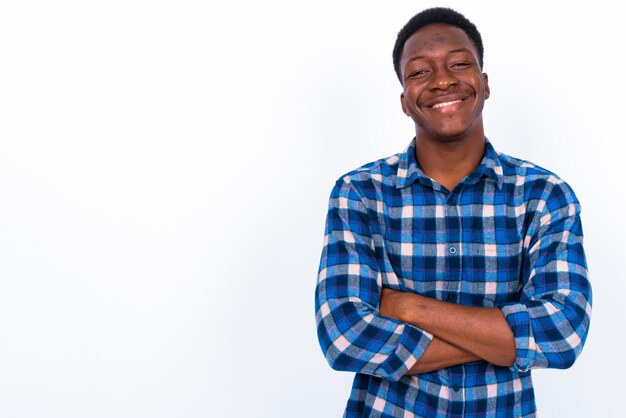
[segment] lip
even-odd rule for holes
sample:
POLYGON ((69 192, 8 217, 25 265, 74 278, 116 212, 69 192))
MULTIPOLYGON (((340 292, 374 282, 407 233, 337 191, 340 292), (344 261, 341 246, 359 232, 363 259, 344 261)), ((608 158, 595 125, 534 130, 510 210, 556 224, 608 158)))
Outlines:
POLYGON ((431 106, 431 109, 439 109, 444 110, 450 106, 451 106, 462 103, 464 101, 459 99, 459 100, 452 101, 435 104, 436 105, 431 106))
POLYGON ((431 109, 445 109, 451 106, 460 104, 464 102, 467 98, 467 96, 453 95, 444 96, 438 97, 427 102, 424 107, 431 109))

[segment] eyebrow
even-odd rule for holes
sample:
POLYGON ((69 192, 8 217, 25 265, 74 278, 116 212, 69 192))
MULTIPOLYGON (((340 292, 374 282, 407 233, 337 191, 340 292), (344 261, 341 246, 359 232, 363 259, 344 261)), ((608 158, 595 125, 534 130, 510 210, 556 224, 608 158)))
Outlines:
MULTIPOLYGON (((456 53, 463 52, 473 53, 468 48, 462 47, 461 48, 457 48, 449 51, 447 52, 448 56, 450 54, 456 53)), ((407 63, 413 61, 421 59, 425 58, 424 57, 423 55, 417 55, 419 56, 411 57, 407 62, 407 63)))

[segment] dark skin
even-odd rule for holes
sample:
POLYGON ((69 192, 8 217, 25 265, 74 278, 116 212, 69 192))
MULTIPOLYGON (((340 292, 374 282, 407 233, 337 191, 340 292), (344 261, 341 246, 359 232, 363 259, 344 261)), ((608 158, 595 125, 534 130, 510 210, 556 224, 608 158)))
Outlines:
MULTIPOLYGON (((488 76, 480 68, 476 48, 462 29, 446 24, 432 24, 424 27, 411 36, 405 44, 401 64, 403 87, 401 98, 402 110, 415 122, 416 138, 416 157, 422 171, 450 191, 479 165, 484 153, 485 141, 482 114, 484 102, 489 96, 488 76)), ((516 351, 513 334, 500 309, 471 307, 440 301, 410 292, 402 292, 385 288, 381 293, 380 314, 418 327, 434 335, 433 340, 424 353, 406 374, 423 373, 473 361, 484 360, 496 365, 510 367, 514 363, 516 351)))

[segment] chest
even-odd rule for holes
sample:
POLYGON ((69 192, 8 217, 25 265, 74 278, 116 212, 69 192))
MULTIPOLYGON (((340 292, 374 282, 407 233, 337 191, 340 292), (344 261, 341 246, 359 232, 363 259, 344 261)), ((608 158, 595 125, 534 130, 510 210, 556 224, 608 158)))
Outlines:
POLYGON ((407 187, 377 202, 377 208, 374 222, 376 231, 374 244, 384 286, 394 287, 407 291, 413 291, 430 297, 472 306, 494 306, 516 300, 520 289, 524 257, 524 240, 527 220, 525 203, 521 195, 500 191, 492 183, 451 193, 418 187, 407 187))

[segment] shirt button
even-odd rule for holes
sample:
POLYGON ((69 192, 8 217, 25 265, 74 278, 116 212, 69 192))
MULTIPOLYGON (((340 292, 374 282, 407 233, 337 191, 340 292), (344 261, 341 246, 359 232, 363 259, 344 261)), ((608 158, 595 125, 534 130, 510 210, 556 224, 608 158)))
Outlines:
POLYGON ((458 392, 460 390, 460 386, 459 385, 455 385, 452 387, 453 391, 458 392))
POLYGON ((456 299, 456 295, 453 293, 449 293, 446 295, 446 299, 449 301, 452 301, 456 299))
POLYGON ((457 248, 454 246, 450 246, 449 249, 449 253, 453 255, 457 253, 457 248))

